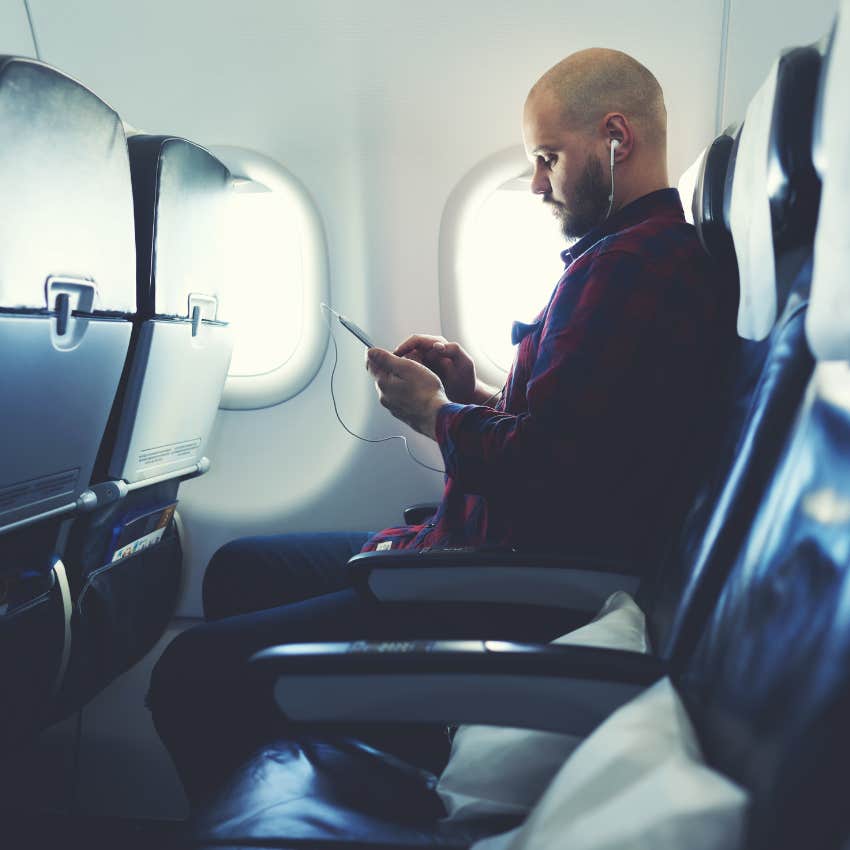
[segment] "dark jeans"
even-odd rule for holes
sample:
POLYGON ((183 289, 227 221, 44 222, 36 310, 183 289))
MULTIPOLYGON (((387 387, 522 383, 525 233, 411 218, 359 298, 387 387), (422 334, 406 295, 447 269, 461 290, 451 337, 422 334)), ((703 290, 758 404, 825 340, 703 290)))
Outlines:
MULTIPOLYGON (((245 663, 254 652, 271 645, 297 642, 433 638, 486 638, 545 642, 577 625, 562 612, 520 606, 416 603, 382 604, 361 596, 348 584, 346 564, 368 538, 368 533, 336 533, 247 538, 230 543, 213 556, 204 579, 204 605, 208 621, 177 636, 154 668, 148 700, 158 732, 171 753, 191 803, 198 803, 212 792, 258 748, 278 737, 317 730, 290 724, 275 705, 269 685, 252 676, 245 663)), ((358 738, 425 768, 440 771, 448 754, 448 739, 441 728, 369 726, 338 728, 333 733, 358 738)))

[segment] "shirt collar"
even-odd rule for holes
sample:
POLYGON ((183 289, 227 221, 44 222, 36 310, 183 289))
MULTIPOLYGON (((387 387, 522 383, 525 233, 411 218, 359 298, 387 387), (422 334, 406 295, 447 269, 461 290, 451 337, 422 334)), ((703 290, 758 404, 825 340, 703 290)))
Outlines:
POLYGON ((638 198, 619 210, 597 227, 590 231, 560 254, 564 264, 568 266, 595 244, 607 236, 635 225, 647 219, 661 215, 673 215, 684 220, 684 213, 678 191, 674 188, 667 188, 652 192, 638 198))

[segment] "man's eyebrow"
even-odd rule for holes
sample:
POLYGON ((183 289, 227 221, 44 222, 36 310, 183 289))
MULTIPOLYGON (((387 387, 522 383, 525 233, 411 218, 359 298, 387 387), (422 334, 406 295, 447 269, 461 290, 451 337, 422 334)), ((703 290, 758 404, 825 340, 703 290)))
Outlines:
POLYGON ((538 155, 542 153, 549 153, 553 152, 553 148, 545 145, 540 145, 531 151, 531 155, 534 156, 538 155))

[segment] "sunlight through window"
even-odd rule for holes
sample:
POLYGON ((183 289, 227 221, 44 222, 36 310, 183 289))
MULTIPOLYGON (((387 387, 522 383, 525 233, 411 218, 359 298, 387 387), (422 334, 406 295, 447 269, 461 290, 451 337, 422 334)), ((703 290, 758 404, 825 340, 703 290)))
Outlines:
POLYGON ((253 191, 243 189, 234 196, 234 225, 239 231, 238 242, 240 249, 228 294, 228 310, 234 334, 234 350, 229 374, 235 376, 250 376, 264 374, 278 369, 290 359, 298 347, 302 332, 304 274, 298 216, 278 193, 260 189, 253 191))
POLYGON ((232 227, 236 232, 237 249, 226 292, 228 319, 233 332, 234 348, 221 406, 227 409, 258 409, 279 404, 301 392, 315 376, 322 362, 329 332, 316 305, 329 299, 327 249, 321 217, 305 187, 278 162, 256 151, 230 146, 216 146, 212 150, 230 169, 233 179, 232 227))
POLYGON ((478 347, 496 367, 505 372, 510 368, 515 351, 509 339, 513 320, 531 321, 545 306, 564 269, 560 254, 567 245, 550 208, 544 206, 540 198, 531 194, 528 179, 515 179, 509 181, 486 198, 460 237, 461 256, 460 282, 464 290, 464 303, 476 305, 466 324, 478 347))

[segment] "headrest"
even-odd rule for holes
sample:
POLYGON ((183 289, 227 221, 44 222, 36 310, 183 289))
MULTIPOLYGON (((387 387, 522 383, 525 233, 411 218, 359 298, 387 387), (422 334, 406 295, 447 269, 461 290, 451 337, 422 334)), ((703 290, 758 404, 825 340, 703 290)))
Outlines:
POLYGON ((812 133, 814 110, 823 55, 816 45, 786 50, 779 59, 776 91, 768 147, 768 187, 772 216, 775 253, 802 245, 811 246, 814 237, 820 193, 820 183, 812 162, 812 133))
POLYGON ((823 183, 814 248, 813 274, 809 307, 806 320, 806 332, 811 349, 819 360, 850 360, 850 281, 847 276, 850 265, 850 228, 848 222, 850 183, 850 158, 847 151, 847 142, 850 120, 846 102, 846 82, 850 77, 850 0, 843 0, 834 32, 822 69, 813 146, 814 163, 823 183))
POLYGON ((57 70, 34 60, 0 55, 0 185, 6 212, 0 226, 0 308, 47 309, 46 282, 50 276, 71 276, 95 283, 94 309, 130 313, 135 309, 135 271, 132 196, 126 142, 120 118, 110 107, 82 85, 57 70))
POLYGON ((677 190, 679 194, 683 209, 686 221, 691 224, 694 224, 693 205, 694 194, 699 172, 706 152, 704 148, 693 163, 681 175, 677 184, 677 190))
POLYGON ((223 319, 219 302, 233 263, 224 255, 233 240, 228 228, 232 199, 232 177, 227 168, 207 150, 184 139, 168 136, 134 135, 128 139, 135 204, 139 311, 142 316, 191 317, 190 295, 212 299, 210 311, 204 311, 204 318, 223 319))
POLYGON ((768 186, 768 148, 779 64, 777 59, 766 79, 749 104, 733 160, 734 165, 729 219, 740 276, 740 304, 738 314, 738 334, 745 339, 760 340, 769 335, 777 315, 776 276, 768 186))
POLYGON ((703 247, 725 270, 736 270, 735 254, 731 234, 726 224, 724 212, 726 189, 726 177, 731 155, 736 128, 729 128, 717 137, 705 152, 698 168, 693 199, 693 217, 696 230, 703 247))

